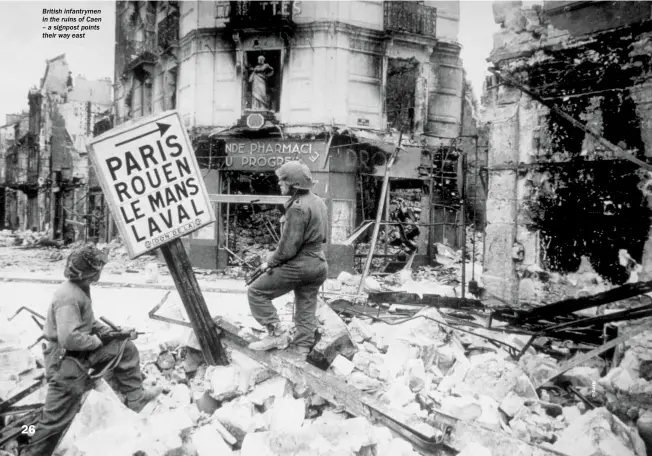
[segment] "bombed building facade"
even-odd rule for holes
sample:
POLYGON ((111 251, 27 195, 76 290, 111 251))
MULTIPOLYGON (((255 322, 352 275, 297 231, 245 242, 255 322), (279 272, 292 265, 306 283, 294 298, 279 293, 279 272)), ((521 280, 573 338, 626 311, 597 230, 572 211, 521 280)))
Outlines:
POLYGON ((540 6, 526 7, 519 2, 495 2, 494 7, 495 20, 503 26, 494 39, 494 49, 489 59, 495 74, 487 80, 483 101, 490 137, 484 283, 492 301, 511 305, 553 301, 556 286, 565 282, 588 295, 600 291, 608 284, 619 285, 628 281, 649 280, 652 266, 652 241, 650 237, 650 167, 647 163, 652 155, 650 61, 652 23, 650 2, 544 2, 540 6))
MULTIPOLYGON (((115 125, 169 109, 179 110, 191 137, 219 222, 184 239, 195 267, 219 270, 235 259, 229 252, 245 256, 249 249, 275 244, 280 205, 286 198, 279 195, 273 171, 288 160, 299 159, 307 163, 316 181, 315 192, 326 199, 330 218, 328 256, 335 272, 351 269, 362 254, 346 241, 361 223, 374 219, 386 162, 400 141, 403 148, 392 170, 391 210, 409 214, 414 223, 421 220, 419 228, 395 230, 393 241, 388 228, 385 245, 408 244, 427 260, 434 241, 461 244, 461 207, 458 189, 458 159, 464 146, 471 149, 471 161, 478 159, 471 103, 467 100, 458 40, 459 2, 411 2, 367 1, 338 2, 170 1, 150 2, 124 1, 116 5, 115 125), (462 125, 469 125, 468 138, 463 138, 462 125)), ((484 199, 475 192, 476 201, 484 199)))
POLYGON ((91 81, 81 76, 73 77, 64 54, 46 61, 46 70, 38 88, 34 87, 28 93, 29 111, 22 115, 8 116, 0 144, 4 158, 2 167, 4 172, 2 207, 4 225, 6 229, 46 231, 52 239, 72 241, 82 239, 87 235, 88 175, 89 169, 86 147, 99 113, 111 108, 112 94, 110 79, 91 81))

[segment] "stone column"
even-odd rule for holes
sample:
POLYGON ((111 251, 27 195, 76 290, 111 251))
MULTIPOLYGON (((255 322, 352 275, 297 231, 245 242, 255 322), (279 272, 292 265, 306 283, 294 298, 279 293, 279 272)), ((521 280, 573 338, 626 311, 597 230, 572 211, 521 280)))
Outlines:
MULTIPOLYGON (((504 304, 517 305, 518 285, 513 258, 514 245, 517 234, 516 228, 517 214, 517 173, 515 167, 519 160, 519 104, 517 94, 513 93, 514 97, 503 98, 509 103, 494 106, 486 120, 491 123, 488 159, 489 177, 486 210, 487 223, 486 227, 483 282, 488 293, 487 300, 494 304, 504 304)), ((510 91, 517 91, 517 89, 506 89, 510 91)))
MULTIPOLYGON (((434 84, 432 70, 430 60, 419 62, 419 72, 416 84, 415 97, 416 108, 414 117, 415 123, 415 136, 418 137, 424 134, 428 117, 428 112, 429 92, 434 84)), ((431 226, 423 226, 417 241, 418 247, 418 255, 425 255, 428 259, 432 259, 432 249, 430 240, 431 226)), ((429 191, 423 191, 420 204, 421 210, 420 219, 421 223, 430 223, 431 200, 429 191)), ((425 160, 422 152, 422 164, 430 168, 431 158, 429 154, 425 160)), ((431 59, 434 48, 428 47, 426 52, 431 59)))
POLYGON ((431 58, 431 62, 433 73, 430 78, 436 82, 428 88, 429 93, 427 122, 425 126, 425 133, 444 138, 456 138, 460 133, 460 127, 462 107, 462 101, 464 82, 462 62, 459 58, 461 47, 458 43, 440 41, 435 48, 431 58))
MULTIPOLYGON (((423 135, 427 118, 428 108, 428 93, 430 85, 431 69, 431 65, 429 61, 423 62, 419 62, 418 75, 416 82, 415 95, 414 130, 415 136, 423 135)), ((433 50, 432 48, 428 48, 427 52, 430 56, 433 50)))

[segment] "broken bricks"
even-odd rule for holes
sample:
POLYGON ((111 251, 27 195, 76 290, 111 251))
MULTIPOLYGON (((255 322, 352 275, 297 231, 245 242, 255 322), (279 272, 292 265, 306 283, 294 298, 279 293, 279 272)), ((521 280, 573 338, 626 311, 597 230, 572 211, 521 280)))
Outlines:
POLYGON ((474 356, 471 361, 472 365, 463 382, 471 389, 477 391, 481 391, 495 400, 501 402, 512 391, 523 397, 537 398, 537 395, 530 381, 521 368, 516 363, 497 357, 492 354, 474 356))
POLYGON ((644 443, 636 430, 628 427, 604 408, 598 408, 588 412, 578 419, 570 424, 568 428, 560 434, 559 439, 552 447, 557 450, 575 456, 591 456, 597 454, 608 456, 643 456, 645 452, 644 443))
POLYGON ((350 359, 359 349, 353 340, 346 325, 336 313, 322 300, 318 298, 318 303, 316 316, 320 324, 320 336, 312 351, 309 355, 309 359, 319 366, 327 367, 331 365, 333 361, 338 354, 350 359))
MULTIPOLYGON (((518 454, 549 454, 533 450, 531 443, 549 443, 560 436, 571 420, 581 418, 586 409, 573 408, 556 417, 536 406, 527 381, 521 382, 522 369, 515 363, 495 354, 466 356, 457 334, 426 318, 418 318, 405 325, 368 324, 370 332, 360 331, 361 349, 349 359, 338 353, 335 358, 353 363, 355 369, 347 375, 345 369, 340 373, 348 383, 388 403, 413 417, 435 418, 437 412, 445 412, 492 431, 489 435, 498 443, 490 446, 483 438, 477 441, 453 442, 454 449, 464 454, 475 451, 495 456, 518 454), (392 374, 384 381, 370 377, 370 365, 383 367, 392 374), (381 337, 388 348, 387 353, 366 349, 367 345, 375 347, 381 337), (434 392, 439 393, 440 402, 430 400, 434 392), (470 405, 472 413, 467 413, 461 404, 470 405), (521 436, 524 441, 517 441, 508 433, 521 436), (449 387, 438 389, 439 385, 447 383, 449 387)), ((182 407, 159 414, 169 420, 175 417, 185 426, 192 424, 190 440, 199 452, 202 442, 210 442, 226 455, 242 446, 241 455, 255 442, 270 455, 284 447, 278 439, 291 436, 311 436, 332 454, 355 454, 347 449, 357 448, 357 454, 396 455, 416 455, 409 442, 402 439, 378 439, 375 430, 364 427, 360 429, 373 435, 361 437, 372 444, 359 444, 355 439, 347 446, 331 442, 321 427, 339 429, 335 422, 350 423, 351 419, 319 400, 315 400, 307 388, 299 394, 306 400, 296 399, 291 383, 279 376, 260 382, 270 372, 255 363, 248 370, 235 358, 225 387, 197 419, 182 407), (277 429, 275 424, 286 416, 293 416, 291 428, 277 429), (179 418, 183 412, 188 418, 179 418)), ((171 429, 168 436, 148 443, 153 455, 160 449, 186 445, 182 430, 171 429)), ((206 377, 205 387, 214 393, 215 369, 206 377)), ((186 397, 184 388, 171 387, 171 396, 186 397)), ((355 342, 358 324, 349 324, 348 331, 355 342)), ((192 394, 193 405, 199 408, 199 399, 206 396, 203 390, 201 396, 192 394)), ((437 320, 442 316, 430 311, 423 314, 437 320)), ((338 363, 334 358, 331 367, 334 371, 338 363)), ((201 367, 196 375, 203 377, 201 367)), ((176 359, 177 366, 185 360, 176 359)))
POLYGON ((314 424, 299 429, 253 433, 247 435, 242 446, 241 456, 258 456, 262 455, 275 456, 284 456, 290 454, 296 456, 334 455, 346 456, 358 454, 363 448, 377 445, 378 439, 372 425, 366 420, 362 418, 355 418, 314 424))
POLYGON ((217 410, 213 415, 213 419, 216 420, 241 444, 247 434, 259 430, 265 429, 266 425, 262 415, 257 412, 253 403, 245 397, 240 397, 225 404, 217 410))
POLYGON ((232 352, 232 363, 227 366, 210 366, 205 373, 206 387, 212 397, 219 401, 227 400, 246 393, 252 390, 256 384, 260 383, 272 377, 272 373, 256 362, 237 352, 232 352))

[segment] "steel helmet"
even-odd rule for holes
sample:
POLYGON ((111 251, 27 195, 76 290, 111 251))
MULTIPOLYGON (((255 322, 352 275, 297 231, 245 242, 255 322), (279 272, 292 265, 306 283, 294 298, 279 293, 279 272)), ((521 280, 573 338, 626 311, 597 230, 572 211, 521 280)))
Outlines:
POLYGON ((312 179, 311 173, 307 165, 299 161, 291 161, 285 163, 275 172, 279 179, 279 180, 287 182, 291 186, 293 186, 298 189, 308 190, 312 189, 314 183, 312 179))

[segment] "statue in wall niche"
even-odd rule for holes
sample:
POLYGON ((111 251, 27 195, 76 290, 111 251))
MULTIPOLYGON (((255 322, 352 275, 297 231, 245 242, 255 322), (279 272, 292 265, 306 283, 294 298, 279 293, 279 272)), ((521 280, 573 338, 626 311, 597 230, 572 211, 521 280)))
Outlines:
POLYGON ((252 110, 271 110, 271 106, 268 88, 269 79, 274 75, 274 69, 269 64, 265 63, 265 57, 261 55, 258 58, 258 65, 251 69, 249 81, 252 85, 252 110))

